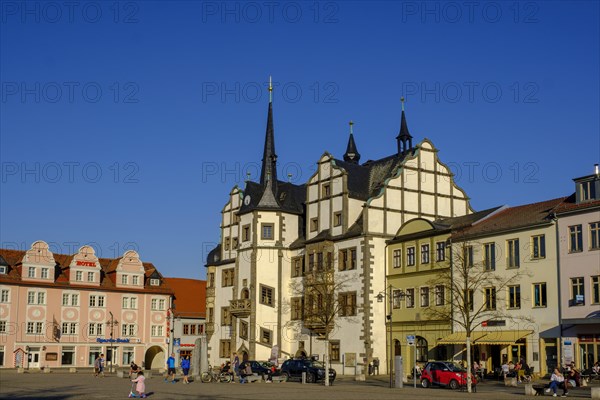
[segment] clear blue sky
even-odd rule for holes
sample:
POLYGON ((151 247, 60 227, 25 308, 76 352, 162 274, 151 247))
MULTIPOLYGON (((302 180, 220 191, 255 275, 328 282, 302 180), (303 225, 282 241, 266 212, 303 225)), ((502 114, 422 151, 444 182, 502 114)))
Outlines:
POLYGON ((599 2, 490 2, 430 2, 314 2, 81 1, 69 7, 62 2, 1 2, 0 14, 1 144, 0 246, 27 249, 35 239, 51 242, 55 251, 72 252, 74 247, 90 242, 106 257, 118 256, 131 246, 167 276, 204 277, 204 259, 219 237, 220 212, 233 185, 242 185, 248 168, 255 179, 262 152, 268 97, 266 86, 269 74, 277 84, 274 94, 274 117, 280 177, 293 172, 292 181, 304 182, 314 170, 317 159, 326 150, 340 158, 345 150, 349 119, 355 120, 355 137, 363 161, 393 154, 400 116, 400 96, 405 95, 409 128, 416 142, 427 136, 439 150, 441 160, 451 165, 476 210, 503 204, 516 205, 568 195, 575 189, 571 178, 587 175, 600 160, 599 90, 599 2))

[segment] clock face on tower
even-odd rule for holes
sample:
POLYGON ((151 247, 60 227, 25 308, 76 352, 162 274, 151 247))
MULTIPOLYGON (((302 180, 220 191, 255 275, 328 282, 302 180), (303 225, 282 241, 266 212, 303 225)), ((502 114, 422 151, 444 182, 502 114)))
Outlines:
POLYGON ((246 195, 244 199, 244 203, 246 206, 250 204, 251 199, 250 195, 246 195))

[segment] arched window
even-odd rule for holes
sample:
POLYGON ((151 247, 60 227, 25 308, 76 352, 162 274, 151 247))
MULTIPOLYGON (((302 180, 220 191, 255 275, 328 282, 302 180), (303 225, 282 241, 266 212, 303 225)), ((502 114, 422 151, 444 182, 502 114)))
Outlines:
POLYGON ((417 361, 422 362, 427 362, 428 360, 428 344, 426 339, 422 337, 418 337, 417 336, 415 346, 416 344, 417 357, 417 361))
POLYGON ((245 289, 242 289, 241 294, 241 298, 244 299, 249 299, 249 290, 247 288, 243 288, 245 289))
POLYGON ((394 355, 397 356, 401 356, 401 344, 399 340, 394 340, 394 355))

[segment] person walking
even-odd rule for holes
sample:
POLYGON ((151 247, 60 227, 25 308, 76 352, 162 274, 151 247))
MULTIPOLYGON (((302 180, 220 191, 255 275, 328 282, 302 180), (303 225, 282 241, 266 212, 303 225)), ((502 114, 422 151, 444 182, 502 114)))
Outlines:
POLYGON ((188 377, 190 366, 190 361, 189 356, 184 356, 184 357, 181 362, 181 366, 183 373, 183 381, 182 379, 183 384, 189 384, 188 377))
POLYGON ((232 361, 234 373, 235 374, 232 378, 232 383, 236 382, 235 381, 235 376, 240 376, 240 360, 237 354, 237 353, 234 352, 233 355, 233 363, 232 361))
POLYGON ((172 383, 176 383, 175 378, 176 371, 175 366, 175 354, 171 352, 171 356, 167 359, 167 369, 168 367, 167 377, 165 378, 165 382, 169 382, 168 381, 169 376, 171 376, 171 381, 172 383))
POLYGON ((97 356, 94 362, 94 371, 95 377, 98 377, 100 372, 100 355, 97 355, 97 356))

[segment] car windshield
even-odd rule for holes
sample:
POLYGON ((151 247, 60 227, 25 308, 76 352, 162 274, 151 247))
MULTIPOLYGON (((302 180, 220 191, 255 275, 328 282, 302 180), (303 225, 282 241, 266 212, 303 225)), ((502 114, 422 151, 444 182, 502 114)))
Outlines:
POLYGON ((264 362, 259 362, 259 364, 266 368, 270 368, 274 365, 270 362, 266 361, 264 362))
POLYGON ((325 368, 323 363, 319 361, 312 361, 311 364, 312 367, 319 368, 323 368, 323 369, 325 368))
POLYGON ((450 371, 457 372, 464 372, 466 371, 463 367, 456 363, 449 363, 447 364, 450 371))

